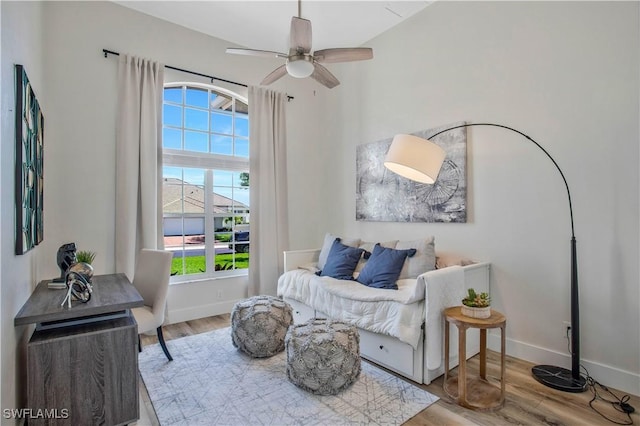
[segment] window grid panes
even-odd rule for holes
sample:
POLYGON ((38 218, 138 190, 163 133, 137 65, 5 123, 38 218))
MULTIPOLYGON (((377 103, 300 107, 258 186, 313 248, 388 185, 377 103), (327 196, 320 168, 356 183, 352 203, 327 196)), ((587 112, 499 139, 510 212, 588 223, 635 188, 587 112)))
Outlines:
POLYGON ((172 282, 211 276, 221 276, 246 273, 249 263, 249 184, 248 161, 249 155, 248 108, 245 101, 232 94, 207 85, 167 85, 164 92, 163 143, 165 163, 163 169, 163 220, 165 249, 173 251, 172 282), (221 168, 225 158, 235 158, 232 169, 221 168), (182 153, 176 157, 175 152, 182 153))
POLYGON ((165 89, 165 96, 163 108, 163 148, 178 149, 186 151, 205 152, 224 155, 248 157, 249 153, 248 121, 248 108, 244 102, 228 95, 216 94, 215 90, 208 90, 211 102, 206 106, 207 92, 203 89, 184 86, 180 88, 165 89), (208 142, 203 140, 208 135, 208 142))

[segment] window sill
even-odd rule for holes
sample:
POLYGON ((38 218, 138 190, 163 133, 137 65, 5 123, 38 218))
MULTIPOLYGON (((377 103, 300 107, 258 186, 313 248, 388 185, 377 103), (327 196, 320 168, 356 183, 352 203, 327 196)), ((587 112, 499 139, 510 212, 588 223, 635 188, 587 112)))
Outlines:
POLYGON ((215 276, 187 278, 180 280, 170 281, 170 286, 176 285, 191 284, 195 284, 215 281, 232 279, 246 277, 248 276, 248 272, 240 272, 222 276, 215 276))

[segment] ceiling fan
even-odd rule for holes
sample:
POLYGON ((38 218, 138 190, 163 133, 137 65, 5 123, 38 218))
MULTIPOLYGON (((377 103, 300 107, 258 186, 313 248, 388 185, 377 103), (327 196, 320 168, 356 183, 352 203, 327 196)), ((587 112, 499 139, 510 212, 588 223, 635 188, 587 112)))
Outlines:
POLYGON ((340 84, 339 80, 325 67, 320 63, 331 63, 355 61, 373 59, 373 52, 371 48, 333 48, 319 50, 311 53, 312 37, 311 22, 300 17, 301 13, 301 0, 298 0, 298 17, 293 16, 291 22, 289 54, 272 51, 236 48, 227 48, 226 53, 245 55, 282 58, 286 59, 286 63, 273 71, 262 80, 261 85, 269 85, 287 74, 297 78, 305 78, 309 76, 330 89, 340 84))

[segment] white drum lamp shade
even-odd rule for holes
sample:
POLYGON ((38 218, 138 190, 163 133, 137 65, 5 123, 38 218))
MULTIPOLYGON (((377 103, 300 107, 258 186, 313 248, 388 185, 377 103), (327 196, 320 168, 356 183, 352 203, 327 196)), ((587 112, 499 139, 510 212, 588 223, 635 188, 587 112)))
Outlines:
POLYGON ((433 184, 437 177, 446 155, 445 151, 440 147, 431 141, 411 135, 401 134, 395 136, 388 151, 384 162, 384 166, 391 171, 411 180, 427 184, 433 184))

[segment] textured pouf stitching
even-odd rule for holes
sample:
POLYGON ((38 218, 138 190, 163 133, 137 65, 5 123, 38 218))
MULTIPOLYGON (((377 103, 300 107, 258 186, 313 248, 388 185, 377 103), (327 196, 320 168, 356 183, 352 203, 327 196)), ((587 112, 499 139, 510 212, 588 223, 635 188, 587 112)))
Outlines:
POLYGON ((284 350, 285 346, 284 342, 287 329, 293 322, 292 308, 289 304, 277 298, 270 296, 256 296, 239 302, 234 305, 231 316, 232 332, 232 342, 234 346, 252 357, 262 358, 272 356, 284 350))
POLYGON ((324 395, 337 394, 351 385, 359 376, 361 369, 359 350, 359 335, 354 327, 341 322, 322 319, 312 319, 306 323, 290 327, 285 339, 285 343, 287 351, 287 375, 290 381, 299 387, 312 393, 324 395))

